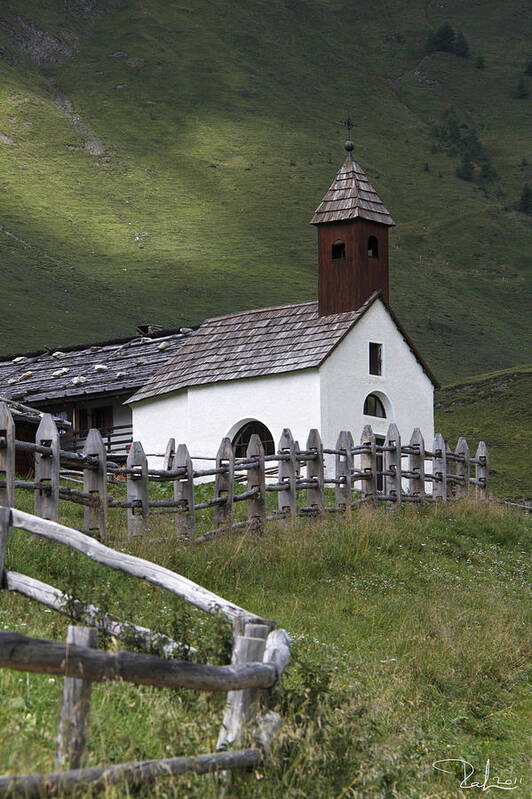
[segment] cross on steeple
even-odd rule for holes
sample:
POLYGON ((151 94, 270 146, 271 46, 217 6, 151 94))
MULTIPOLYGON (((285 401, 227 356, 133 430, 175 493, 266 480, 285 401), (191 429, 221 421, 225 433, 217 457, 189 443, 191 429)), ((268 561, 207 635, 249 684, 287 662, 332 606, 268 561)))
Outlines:
POLYGON ((351 139, 351 130, 354 126, 354 124, 349 115, 348 115, 346 119, 339 122, 338 124, 339 124, 344 127, 347 128, 348 138, 349 139, 351 139))

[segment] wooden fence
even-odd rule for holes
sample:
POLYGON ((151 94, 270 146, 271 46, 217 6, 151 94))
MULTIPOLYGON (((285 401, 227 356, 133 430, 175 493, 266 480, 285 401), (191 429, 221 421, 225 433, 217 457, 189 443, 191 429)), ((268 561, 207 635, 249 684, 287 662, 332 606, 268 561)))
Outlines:
POLYGON ((403 443, 395 423, 390 425, 383 444, 367 424, 357 445, 349 431, 340 432, 335 448, 324 448, 318 430, 310 430, 305 449, 301 449, 288 428, 284 430, 275 454, 265 455, 259 436, 252 435, 245 458, 236 458, 229 438, 222 439, 213 467, 200 469, 185 445, 169 440, 160 469, 149 468, 147 455, 139 441, 132 442, 125 467, 110 461, 100 433, 96 430, 89 431, 83 453, 75 453, 61 448, 61 437, 51 416, 45 414, 37 431, 35 443, 16 440, 14 423, 7 405, 0 403, 0 503, 13 508, 15 487, 34 492, 34 514, 46 519, 58 520, 60 499, 83 505, 85 532, 107 541, 107 515, 109 507, 127 511, 127 528, 130 537, 143 534, 154 516, 170 514, 174 517, 176 535, 200 543, 223 531, 245 529, 261 530, 265 522, 275 519, 294 519, 298 516, 321 517, 328 513, 345 513, 364 504, 386 503, 389 508, 399 508, 403 502, 423 503, 465 497, 473 488, 478 499, 488 498, 488 450, 482 440, 472 458, 466 439, 461 436, 453 452, 441 434, 436 435, 431 450, 427 449, 419 428, 415 429, 408 443, 403 443), (34 453, 34 477, 30 480, 18 480, 15 475, 15 452, 20 449, 34 453), (213 528, 202 535, 196 535, 198 513, 207 509, 213 510, 213 528), (197 483, 209 479, 214 482, 214 495, 206 501, 195 502, 197 483), (150 497, 150 485, 172 483, 174 498, 160 499, 150 497), (247 519, 236 522, 233 517, 237 503, 247 503, 247 519), (122 486, 126 483, 126 499, 117 499, 108 492, 111 486, 122 486), (277 492, 277 510, 267 513, 266 494, 277 492), (62 480, 83 484, 81 489, 60 484, 62 480))
MULTIPOLYGON (((230 666, 216 666, 172 660, 124 651, 108 653, 97 649, 97 628, 69 626, 66 645, 60 642, 29 638, 13 631, 0 632, 0 667, 65 676, 57 742, 56 773, 0 777, 0 796, 39 797, 72 790, 80 786, 102 789, 121 780, 137 785, 165 776, 188 772, 203 773, 224 770, 248 768, 261 762, 281 722, 279 715, 272 712, 260 715, 261 697, 276 684, 289 661, 291 640, 285 630, 275 630, 275 624, 231 603, 180 575, 146 560, 113 550, 81 532, 11 508, 0 507, 0 588, 12 590, 69 615, 97 617, 99 610, 91 606, 84 609, 80 602, 35 579, 3 568, 10 527, 15 527, 33 534, 68 546, 100 564, 143 579, 176 594, 197 608, 211 614, 220 613, 233 625, 233 652, 230 666), (92 682, 119 680, 140 684, 208 691, 227 691, 228 695, 216 752, 195 757, 181 757, 87 768, 83 767, 86 746, 92 682), (254 747, 241 749, 249 735, 259 744, 254 747)), ((103 615, 101 625, 104 631, 121 637, 132 627, 103 615)), ((180 644, 134 624, 135 632, 150 642, 158 637, 171 650, 180 644)))

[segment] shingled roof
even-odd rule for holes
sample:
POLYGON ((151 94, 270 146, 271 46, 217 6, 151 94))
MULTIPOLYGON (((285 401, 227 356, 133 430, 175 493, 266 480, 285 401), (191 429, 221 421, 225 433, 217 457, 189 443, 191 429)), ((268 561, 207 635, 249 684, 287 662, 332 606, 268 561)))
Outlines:
POLYGON ((33 404, 72 401, 79 397, 130 394, 149 380, 169 358, 179 350, 185 341, 188 334, 180 329, 150 337, 143 336, 69 348, 11 356, 0 362, 0 392, 5 399, 29 401, 33 404))
POLYGON ((375 292, 359 310, 319 317, 317 301, 253 310, 206 320, 186 341, 175 356, 166 363, 149 382, 132 396, 129 402, 134 402, 176 391, 186 387, 295 371, 319 366, 347 333, 380 295, 375 292))
POLYGON ((350 152, 312 218, 311 224, 318 224, 339 221, 346 221, 358 218, 362 218, 391 226, 396 224, 359 164, 352 157, 350 152))

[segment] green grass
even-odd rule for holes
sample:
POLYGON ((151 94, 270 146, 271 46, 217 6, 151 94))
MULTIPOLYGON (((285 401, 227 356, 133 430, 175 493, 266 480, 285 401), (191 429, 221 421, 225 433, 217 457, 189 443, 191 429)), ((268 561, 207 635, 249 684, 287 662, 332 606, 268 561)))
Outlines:
POLYGON ((490 491, 498 498, 531 499, 531 480, 528 454, 532 445, 532 418, 530 400, 532 393, 532 366, 526 365, 518 368, 476 376, 463 383, 447 386, 436 392, 435 405, 436 429, 441 430, 451 447, 455 446, 459 435, 465 435, 471 448, 477 446, 479 439, 484 440, 488 446, 490 461, 489 475, 490 491))
POLYGON ((512 90, 531 55, 517 0, 495 6, 486 0, 471 4, 452 1, 443 9, 412 0, 406 15, 402 1, 350 4, 337 0, 243 4, 230 0, 177 4, 154 0, 122 0, 85 14, 81 3, 67 10, 62 0, 7 0, 1 8, 6 25, 0 32, 0 131, 14 143, 0 145, 0 256, 7 289, 1 294, 3 325, 0 348, 4 352, 131 333, 138 322, 151 321, 167 325, 196 324, 209 315, 277 303, 308 300, 316 296, 316 239, 308 222, 343 159, 343 131, 336 123, 350 106, 355 118, 355 153, 399 225, 391 233, 391 296, 395 309, 439 378, 446 381, 519 363, 526 335, 527 253, 530 249, 530 219, 513 210, 525 181, 531 181, 530 101, 513 99, 512 90), (498 176, 491 184, 465 183, 454 176, 458 158, 434 146, 432 127, 452 104, 462 124, 476 130, 498 176), (68 42, 73 57, 36 65, 24 57, 16 40, 22 37, 17 15, 68 42), (443 52, 424 56, 427 32, 447 20, 466 34, 473 55, 468 61, 443 52), (81 149, 84 140, 54 103, 50 78, 69 96, 74 110, 104 145, 103 155, 94 156, 81 149), (419 83, 414 74, 420 70, 436 83, 419 83), (485 57, 485 70, 473 67, 479 53, 485 57))
MULTIPOLYGON (((515 797, 526 797, 531 775, 528 757, 531 702, 527 684, 530 655, 529 517, 497 506, 476 507, 468 502, 392 512, 360 511, 350 519, 330 520, 320 525, 270 526, 262 539, 235 535, 194 549, 177 544, 160 545, 139 540, 130 550, 168 566, 262 616, 273 618, 293 636, 293 656, 290 669, 268 702, 283 715, 283 727, 268 762, 248 775, 236 778, 225 795, 232 797, 420 797, 460 797, 459 775, 436 772, 431 764, 438 759, 464 757, 482 771, 489 757, 493 776, 521 780, 515 797)), ((223 697, 112 684, 95 686, 91 710, 88 763, 92 764, 213 751, 223 708, 223 697)), ((109 611, 175 636, 187 634, 203 660, 220 661, 227 656, 227 641, 218 622, 193 611, 185 612, 181 603, 160 590, 92 564, 65 549, 17 532, 9 542, 6 565, 98 602, 109 611)), ((3 701, 0 706, 0 771, 11 773, 52 769, 60 698, 60 680, 4 670, 0 672, 3 701)), ((67 621, 25 599, 2 592, 0 626, 33 635, 65 640, 67 621)), ((206 797, 219 795, 217 785, 209 777, 166 780, 140 795, 160 797, 206 797)), ((108 798, 128 795, 122 786, 107 793, 108 798)), ((71 524, 77 522, 78 510, 69 511, 71 524)), ((116 641, 99 644, 114 648, 116 641)))

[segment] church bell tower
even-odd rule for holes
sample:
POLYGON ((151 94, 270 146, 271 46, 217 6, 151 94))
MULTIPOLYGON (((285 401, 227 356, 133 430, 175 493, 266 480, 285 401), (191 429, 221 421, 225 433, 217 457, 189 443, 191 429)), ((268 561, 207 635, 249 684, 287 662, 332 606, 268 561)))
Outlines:
POLYGON ((389 300, 388 260, 388 228, 396 224, 360 166, 351 155, 355 145, 349 139, 345 144, 347 156, 334 181, 314 214, 311 223, 318 228, 318 280, 319 316, 325 316, 358 309, 374 291, 381 291, 384 299, 389 300))

